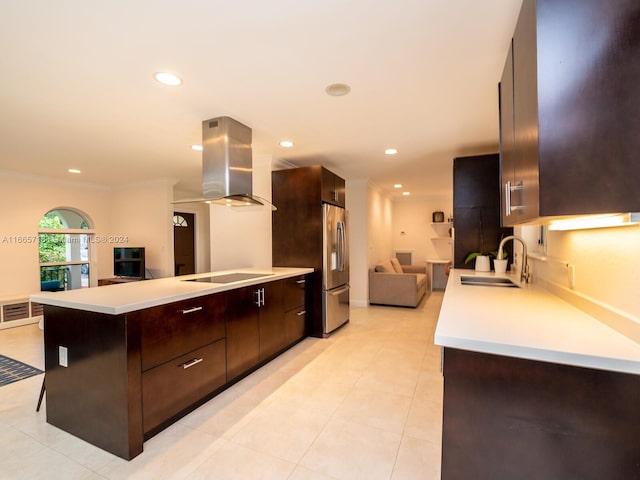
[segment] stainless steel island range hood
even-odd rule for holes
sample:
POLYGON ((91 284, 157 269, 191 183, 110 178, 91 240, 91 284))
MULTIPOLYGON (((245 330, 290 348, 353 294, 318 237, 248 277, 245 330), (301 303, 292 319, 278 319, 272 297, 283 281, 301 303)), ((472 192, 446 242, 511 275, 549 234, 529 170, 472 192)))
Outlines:
POLYGON ((229 117, 224 116, 202 121, 202 182, 203 198, 195 200, 184 200, 173 203, 205 202, 235 207, 268 205, 273 210, 277 210, 275 206, 265 199, 252 194, 252 132, 249 127, 229 117))

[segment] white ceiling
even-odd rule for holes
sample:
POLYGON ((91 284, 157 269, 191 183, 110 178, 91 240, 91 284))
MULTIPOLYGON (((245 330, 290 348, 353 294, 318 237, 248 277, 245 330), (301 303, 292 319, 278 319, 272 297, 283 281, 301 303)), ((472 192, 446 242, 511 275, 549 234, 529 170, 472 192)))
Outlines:
POLYGON ((415 195, 435 194, 451 187, 451 161, 454 156, 498 151, 497 86, 522 0, 399 0, 394 2, 366 0, 113 0, 100 2, 83 0, 11 0, 0 3, 1 84, 0 93, 0 169, 67 179, 77 182, 112 185, 169 177, 177 180, 179 188, 200 193, 201 153, 191 150, 189 145, 201 143, 201 120, 228 115, 253 129, 253 151, 298 165, 320 163, 348 179, 369 179, 387 190, 398 181, 415 195), (151 77, 157 71, 171 71, 185 80, 181 87, 162 86, 151 77), (345 97, 329 97, 324 88, 334 82, 348 83, 353 90, 345 97), (277 144, 284 139, 294 140, 296 147, 286 150, 277 144), (384 148, 398 148, 396 156, 384 156, 384 148), (82 175, 71 176, 67 168, 81 168, 82 175))

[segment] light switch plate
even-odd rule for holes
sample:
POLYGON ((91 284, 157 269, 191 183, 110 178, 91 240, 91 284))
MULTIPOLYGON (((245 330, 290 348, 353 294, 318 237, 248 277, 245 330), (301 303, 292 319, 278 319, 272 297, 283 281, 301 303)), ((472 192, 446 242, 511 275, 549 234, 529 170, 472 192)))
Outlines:
POLYGON ((575 265, 569 263, 568 268, 568 280, 569 288, 571 289, 575 289, 575 265))
POLYGON ((67 347, 61 346, 59 346, 59 365, 64 367, 68 367, 68 351, 67 347))

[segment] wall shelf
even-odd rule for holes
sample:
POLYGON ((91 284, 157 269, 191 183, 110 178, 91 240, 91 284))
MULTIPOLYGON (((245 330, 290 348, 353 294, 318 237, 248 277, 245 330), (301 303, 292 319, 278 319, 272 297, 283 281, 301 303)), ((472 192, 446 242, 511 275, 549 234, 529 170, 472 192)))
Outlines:
POLYGON ((452 222, 431 222, 430 224, 435 235, 429 238, 433 241, 439 242, 446 239, 450 245, 452 242, 452 238, 449 232, 452 227, 452 222))

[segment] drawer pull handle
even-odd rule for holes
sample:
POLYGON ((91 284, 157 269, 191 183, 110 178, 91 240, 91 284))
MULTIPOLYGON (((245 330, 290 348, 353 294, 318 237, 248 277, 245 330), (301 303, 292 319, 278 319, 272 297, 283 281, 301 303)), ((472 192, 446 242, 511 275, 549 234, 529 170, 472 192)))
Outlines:
POLYGON ((306 314, 306 311, 304 310, 299 312, 298 311, 297 316, 301 316, 306 314))
POLYGON ((189 368, 203 361, 203 358, 195 358, 193 359, 188 361, 181 364, 184 370, 185 369, 189 368))
POLYGON ((183 314, 187 314, 203 310, 203 307, 199 306, 201 307, 195 307, 187 309, 184 309, 180 311, 183 314))
POLYGON ((306 282, 307 281, 303 279, 301 280, 296 281, 297 284, 305 284, 306 282))

